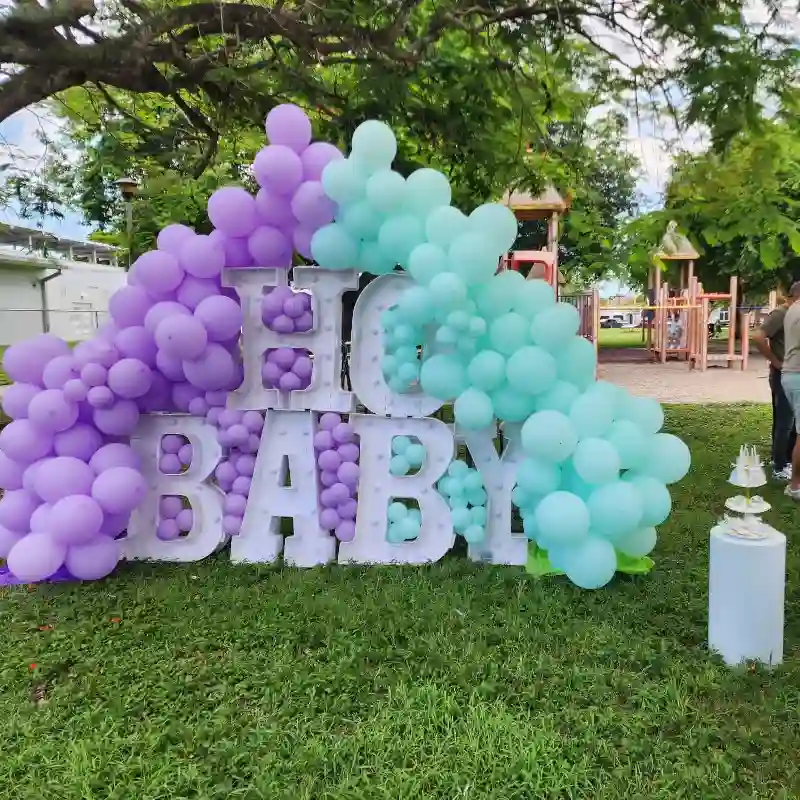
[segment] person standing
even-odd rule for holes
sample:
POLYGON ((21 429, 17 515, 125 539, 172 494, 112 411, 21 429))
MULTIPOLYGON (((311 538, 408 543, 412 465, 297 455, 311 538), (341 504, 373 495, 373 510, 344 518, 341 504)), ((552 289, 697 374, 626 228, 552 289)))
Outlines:
POLYGON ((789 481, 791 477, 791 461, 796 439, 795 412, 787 397, 782 385, 782 370, 785 352, 784 322, 788 311, 795 299, 790 293, 783 304, 772 311, 754 334, 754 342, 758 350, 769 362, 769 382, 772 400, 772 453, 773 477, 777 480, 789 481))
MULTIPOLYGON (((787 398, 793 410, 795 422, 795 431, 800 423, 800 303, 795 302, 800 296, 800 281, 796 281, 791 287, 789 300, 790 304, 785 314, 784 325, 785 351, 782 370, 782 385, 787 398)), ((786 489, 786 494, 794 500, 800 502, 800 440, 796 438, 791 459, 792 467, 790 484, 786 489)))

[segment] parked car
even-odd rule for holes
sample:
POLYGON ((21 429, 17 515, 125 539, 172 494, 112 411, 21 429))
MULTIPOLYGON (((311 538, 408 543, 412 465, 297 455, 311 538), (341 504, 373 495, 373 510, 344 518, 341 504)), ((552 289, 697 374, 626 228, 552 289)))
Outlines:
POLYGON ((619 320, 615 318, 604 318, 600 320, 600 327, 608 329, 611 328, 623 328, 623 323, 619 320))

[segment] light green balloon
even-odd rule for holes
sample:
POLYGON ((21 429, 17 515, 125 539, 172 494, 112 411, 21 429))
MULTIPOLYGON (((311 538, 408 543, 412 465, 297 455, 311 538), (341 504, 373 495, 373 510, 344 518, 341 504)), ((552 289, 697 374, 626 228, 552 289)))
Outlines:
POLYGON ((469 466, 465 461, 458 459, 453 459, 448 466, 447 473, 451 477, 457 479, 458 485, 458 491, 460 494, 463 490, 462 483, 464 478, 469 474, 470 470, 469 466))
POLYGON ((525 284, 525 280, 520 273, 512 270, 505 270, 495 275, 489 280, 474 291, 474 298, 480 315, 489 322, 511 311, 514 304, 514 299, 525 284))
POLYGON ((608 584, 613 578, 616 571, 616 553, 613 546, 609 542, 597 537, 592 536, 575 546, 564 551, 562 555, 565 574, 573 583, 581 588, 591 590, 600 588, 608 584))
POLYGON ((521 441, 523 448, 527 455, 540 458, 557 463, 566 460, 572 453, 577 445, 578 435, 569 417, 556 411, 541 411, 534 414, 526 420, 521 429, 521 441))
POLYGON ((530 327, 530 335, 535 343, 551 351, 558 351, 571 341, 577 332, 580 324, 580 317, 575 307, 568 303, 557 303, 556 305, 542 311, 535 316, 530 327))
POLYGON ((546 391, 536 397, 536 409, 540 411, 549 410, 558 411, 568 415, 573 404, 580 395, 579 390, 573 384, 558 380, 546 391))
POLYGON ((505 383, 506 359, 499 353, 492 350, 483 350, 475 355, 470 362, 467 371, 468 378, 472 386, 478 389, 489 392, 505 383))
POLYGON ((532 395, 520 393, 506 383, 493 390, 490 394, 497 418, 505 422, 521 422, 527 419, 533 412, 535 408, 535 401, 532 395))
POLYGON ((526 346, 519 349, 509 357, 506 369, 506 375, 509 385, 516 390, 530 394, 537 395, 549 390, 555 383, 557 374, 557 366, 555 358, 543 348, 535 346, 526 346))
POLYGON ((476 208, 469 216, 471 227, 479 231, 490 240, 497 256, 501 255, 511 250, 518 234, 518 222, 512 211, 507 206, 496 203, 487 203, 476 208))
POLYGON ((447 269, 448 262, 446 253, 436 245, 428 243, 423 243, 416 246, 410 254, 408 265, 408 271, 418 283, 427 286, 433 278, 447 269))
POLYGON ((424 240, 424 232, 422 223, 418 217, 410 214, 390 216, 381 226, 378 235, 378 242, 386 258, 400 264, 404 267, 408 267, 409 257, 414 248, 424 240))
POLYGON ((632 557, 642 557, 649 554, 655 547, 657 542, 657 532, 655 527, 641 527, 619 540, 616 544, 617 549, 621 552, 632 557))
POLYGON ((467 300, 467 287, 459 276, 449 272, 444 272, 433 277, 429 284, 429 290, 434 305, 444 310, 453 310, 463 307, 467 300))
POLYGON ((644 513, 642 498, 633 485, 629 482, 619 480, 601 485, 593 491, 587 502, 590 514, 592 531, 597 535, 613 542, 629 534, 642 524, 644 513))
POLYGON ((537 457, 527 457, 519 463, 516 473, 517 484, 530 496, 541 495, 547 495, 557 490, 561 482, 561 469, 557 464, 537 457))
POLYGON ((688 473, 691 462, 691 455, 688 447, 682 440, 671 434, 659 433, 647 438, 648 460, 638 469, 641 473, 655 478, 668 485, 679 481, 688 473))
POLYGON ((570 410, 569 416, 577 433, 580 438, 601 437, 609 430, 614 418, 614 408, 607 394, 600 392, 593 392, 591 389, 575 400, 570 410))
POLYGON ((345 207, 337 217, 337 222, 343 226, 354 239, 371 241, 376 239, 384 219, 367 200, 360 200, 345 207))
POLYGON ((649 457, 647 451, 647 438, 640 428, 631 421, 626 419, 620 419, 614 421, 604 436, 614 447, 619 455, 620 465, 622 469, 636 469, 649 457))
POLYGON ((362 242, 359 253, 357 267, 360 272, 365 272, 375 275, 382 275, 391 273, 394 270, 395 262, 387 258, 379 244, 373 241, 368 242, 362 242))
POLYGON ((374 168, 382 167, 386 168, 391 164, 397 152, 397 143, 394 133, 386 123, 376 120, 367 120, 359 125, 354 132, 351 145, 351 150, 354 157, 374 168))
POLYGON ((616 448, 609 442, 600 438, 586 438, 579 442, 573 454, 573 465, 576 472, 583 480, 590 484, 603 484, 618 479, 620 468, 620 460, 616 448))
POLYGON ((664 414, 661 406, 655 399, 632 396, 628 396, 618 414, 619 418, 628 419, 638 426, 646 434, 656 434, 664 424, 664 414))
POLYGON ((464 532, 463 536, 466 541, 471 544, 476 544, 482 542, 485 538, 485 528, 481 525, 474 524, 467 528, 464 532))
POLYGON ((597 355, 595 345, 584 337, 574 336, 560 349, 555 353, 557 359, 559 379, 573 384, 582 391, 595 381, 597 369, 597 355))
POLYGON ((490 280, 498 270, 498 257, 488 240, 483 236, 473 233, 466 233, 454 240, 448 251, 448 260, 449 268, 463 279, 466 284, 470 285, 481 284, 490 280))
POLYGON ((489 395, 476 389, 470 388, 460 394, 454 403, 454 415, 456 423, 463 428, 470 430, 479 430, 487 427, 494 422, 494 408, 489 395))
POLYGON ((662 524, 670 514, 672 505, 670 493, 664 483, 652 477, 632 472, 623 475, 623 481, 632 484, 638 492, 643 504, 643 515, 640 525, 647 526, 656 526, 662 524))
POLYGON ((412 467, 420 467, 423 463, 425 459, 426 451, 425 447, 421 444, 417 443, 412 443, 406 450, 404 454, 412 467))
POLYGON ((390 522, 398 522, 403 519, 405 519, 408 514, 408 509, 402 502, 394 501, 388 507, 388 518, 390 522))
POLYGON ((332 223, 317 230, 312 237, 310 247, 313 258, 321 268, 333 270, 345 270, 354 268, 357 262, 359 250, 356 240, 352 238, 342 226, 337 223, 332 223))
POLYGON ((432 397, 442 400, 448 400, 458 397, 468 386, 466 368, 463 362, 455 356, 440 354, 432 356, 423 362, 420 375, 420 383, 424 392, 432 397))
POLYGON ((406 195, 406 182, 404 177, 391 169, 381 169, 370 176, 366 183, 366 198, 376 211, 387 214, 397 210, 404 204, 406 195))
POLYGON ((558 490, 543 498, 536 508, 535 519, 539 534, 537 541, 546 549, 553 546, 575 545, 588 536, 590 523, 590 513, 584 501, 576 495, 558 490))
MULTIPOLYGON (((531 320, 540 312, 555 305, 556 301, 553 289, 546 281, 539 279, 521 280, 511 302, 511 309, 531 320)), ((512 273, 521 277, 520 273, 513 271, 512 273)))
POLYGON ((444 174, 436 170, 428 168, 422 168, 411 173, 406 181, 406 194, 405 207, 417 214, 424 216, 438 207, 449 206, 452 195, 451 189, 448 181, 444 174))
POLYGON ((468 230, 467 217, 457 208, 448 205, 435 208, 428 214, 425 225, 426 235, 429 242, 447 250, 453 241, 468 230))
POLYGON ((397 307, 399 315, 406 321, 415 326, 425 325, 432 321, 434 313, 433 302, 429 292, 423 286, 413 286, 403 292, 398 300, 397 307))
POLYGON ((390 473, 394 476, 400 477, 408 474, 410 470, 410 465, 407 459, 401 455, 394 455, 390 460, 390 473))
POLYGON ((529 333, 529 325, 525 318, 513 312, 509 312, 496 319, 490 324, 489 335, 493 348, 504 355, 509 356, 530 342, 529 333))
POLYGON ((350 159, 338 159, 328 163, 322 172, 321 181, 325 193, 329 198, 343 207, 355 202, 365 195, 366 178, 362 170, 350 159))
POLYGON ((472 518, 468 508, 463 506, 453 509, 451 512, 451 517, 453 526, 457 533, 463 533, 472 523, 472 518))

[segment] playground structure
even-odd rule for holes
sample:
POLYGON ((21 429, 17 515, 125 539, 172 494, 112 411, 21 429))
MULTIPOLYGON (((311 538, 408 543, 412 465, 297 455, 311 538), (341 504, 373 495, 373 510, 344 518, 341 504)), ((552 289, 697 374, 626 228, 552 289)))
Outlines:
POLYGON ((694 274, 694 262, 700 256, 687 238, 678 232, 676 223, 670 222, 648 279, 648 292, 653 304, 647 308, 653 313, 648 327, 646 345, 652 360, 666 363, 669 358, 685 360, 691 369, 707 370, 709 364, 720 364, 730 368, 738 364, 743 371, 747 368, 749 351, 750 310, 737 316, 739 286, 737 277, 731 277, 728 293, 707 293, 694 274), (728 329, 727 351, 720 353, 709 352, 709 325, 711 321, 712 303, 727 303, 728 329), (678 289, 671 289, 667 282, 661 280, 661 266, 663 262, 677 262, 679 266, 678 289), (736 348, 737 320, 741 331, 741 347, 738 353, 736 348))

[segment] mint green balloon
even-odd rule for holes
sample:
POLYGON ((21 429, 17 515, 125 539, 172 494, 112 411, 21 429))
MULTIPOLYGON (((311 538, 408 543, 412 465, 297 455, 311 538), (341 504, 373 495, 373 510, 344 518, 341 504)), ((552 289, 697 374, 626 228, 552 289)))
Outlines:
POLYGON ((453 459, 448 466, 447 473, 450 477, 457 479, 459 488, 458 490, 459 494, 463 489, 461 486, 464 478, 469 474, 470 470, 469 466, 465 461, 458 459, 453 459))
POLYGON ((473 233, 465 233, 454 240, 449 249, 448 254, 449 268, 456 273, 469 285, 481 284, 491 279, 497 271, 499 264, 497 254, 486 237, 473 233))
POLYGON ((518 508, 524 510, 533 505, 536 498, 522 486, 516 485, 512 490, 511 496, 512 504, 518 508))
POLYGON ((392 440, 391 447, 392 453, 396 455, 404 455, 409 447, 413 443, 409 436, 395 436, 392 440))
POLYGON ((418 245, 411 251, 408 263, 408 270, 417 283, 427 286, 435 276, 444 272, 448 267, 447 255, 440 247, 429 243, 423 243, 418 245))
POLYGON ((506 375, 509 385, 516 390, 530 394, 537 395, 549 390, 556 383, 557 367, 555 358, 543 348, 535 346, 526 346, 519 349, 509 357, 506 369, 506 375))
POLYGON ((338 159, 328 163, 321 174, 321 182, 326 195, 342 207, 355 202, 363 197, 365 193, 366 179, 364 172, 350 159, 338 159))
POLYGON ((481 526, 485 525, 487 520, 487 510, 485 506, 475 506, 470 509, 470 513, 472 518, 473 524, 481 526))
POLYGON ((525 534, 527 539, 531 541, 537 541, 540 533, 536 521, 535 513, 523 516, 523 531, 525 534))
POLYGON ((659 433, 647 438, 647 444, 648 458, 638 470, 643 474, 655 478, 665 484, 670 484, 678 482, 688 473, 691 462, 691 454, 686 444, 676 436, 669 434, 659 433))
POLYGON ((343 226, 354 239, 363 240, 377 240, 378 233, 385 218, 366 200, 360 200, 343 208, 337 217, 337 222, 343 226))
POLYGON ((397 152, 397 144, 395 136, 391 128, 386 123, 376 120, 367 120, 359 125, 353 134, 351 146, 352 156, 373 168, 388 167, 392 162, 397 152))
POLYGON ((482 542, 485 538, 485 530, 484 526, 475 524, 467 528, 464 532, 463 536, 466 542, 470 544, 476 544, 482 542))
POLYGON ((643 516, 641 522, 642 526, 656 526, 662 524, 670 514, 672 505, 670 493, 664 483, 652 477, 631 472, 623 475, 623 481, 632 485, 638 492, 643 504, 643 516))
POLYGON ((572 406, 580 395, 580 393, 576 386, 565 381, 558 380, 546 391, 536 396, 536 409, 540 411, 549 410, 558 411, 565 414, 569 414, 572 406))
POLYGON ((609 430, 614 419, 614 407, 608 395, 602 392, 593 392, 591 389, 577 398, 570 409, 569 416, 579 438, 601 437, 609 430))
POLYGON ((646 459, 650 457, 647 451, 647 436, 643 434, 640 428, 631 421, 626 419, 620 419, 614 421, 606 432, 604 436, 617 451, 622 469, 635 469, 644 463, 646 459))
POLYGON ((646 434, 655 434, 662 428, 664 421, 663 409, 655 399, 632 396, 628 396, 624 402, 617 417, 632 421, 646 434))
POLYGON ((448 181, 444 174, 436 170, 428 168, 422 168, 411 173, 406 180, 406 193, 405 208, 424 217, 436 207, 449 206, 452 195, 451 189, 448 181))
POLYGON ((398 522, 407 517, 408 513, 407 507, 401 502, 397 501, 389 503, 387 515, 390 522, 398 522))
POLYGON ((475 290, 474 298, 478 311, 483 318, 490 321, 510 312, 513 307, 515 298, 526 281, 519 272, 511 270, 505 270, 495 275, 483 285, 475 290))
POLYGON ((595 345, 584 337, 574 336, 561 348, 555 352, 558 365, 558 375, 560 379, 573 384, 581 390, 585 390, 596 379, 597 365, 597 355, 595 345))
POLYGON ((489 395, 476 389, 470 388, 460 394, 454 403, 454 415, 456 423, 463 428, 470 430, 479 430, 487 427, 494 422, 494 408, 489 395))
MULTIPOLYGON (((556 301, 554 292, 549 283, 541 279, 521 280, 511 302, 511 309, 531 320, 539 313, 548 308, 555 306, 556 301)), ((522 276, 516 270, 509 273, 522 276)))
POLYGON ((557 490, 561 482, 561 469, 557 464, 537 457, 527 457, 519 463, 516 473, 517 485, 530 495, 547 495, 557 490))
POLYGON ((378 242, 383 251, 386 258, 407 268, 410 254, 415 247, 424 241, 424 232, 422 223, 418 217, 410 214, 390 216, 381 226, 378 235, 378 242))
POLYGON ((529 325, 525 318, 513 312, 509 312, 491 322, 489 329, 489 337, 494 349, 504 355, 509 356, 530 342, 529 333, 529 325))
POLYGON ((434 316, 434 308, 432 299, 429 292, 423 286, 412 286, 403 293, 398 300, 397 306, 398 312, 403 319, 416 326, 426 325, 432 321, 434 316))
POLYGON ((442 400, 448 400, 458 397, 468 386, 468 380, 464 363, 456 357, 451 355, 438 354, 430 357, 423 362, 420 375, 420 383, 424 392, 432 397, 442 400))
POLYGON ((497 416, 502 422, 521 422, 527 419, 535 410, 535 402, 533 397, 515 390, 506 383, 489 393, 497 416))
POLYGON ((412 362, 408 361, 400 364, 397 370, 397 375, 398 379, 403 381, 408 384, 412 384, 418 380, 420 369, 419 362, 415 360, 412 362))
POLYGON ((655 547, 657 542, 657 532, 655 527, 641 527, 619 540, 616 544, 616 548, 621 552, 632 557, 642 557, 649 554, 655 547))
POLYGON ((426 454, 426 449, 422 444, 416 443, 412 443, 406 450, 404 454, 412 467, 419 468, 424 462, 426 454))
POLYGON ((370 176, 366 183, 365 190, 367 200, 376 211, 387 214, 397 210, 405 203, 406 193, 406 182, 404 177, 391 169, 380 169, 370 176))
POLYGON ((459 276, 449 272, 443 272, 433 277, 428 285, 433 304, 443 310, 453 310, 463 307, 467 301, 467 287, 459 276))
MULTIPOLYGON (((345 270, 354 268, 357 262, 359 250, 357 241, 351 237, 343 227, 337 223, 332 223, 317 230, 312 237, 310 247, 313 258, 321 268, 333 270, 345 270)), ((331 163, 344 163, 340 161, 331 163)))
POLYGON ((586 501, 597 486, 588 483, 576 472, 571 459, 562 466, 562 473, 561 488, 578 496, 586 501))
POLYGON ((610 482, 619 478, 620 460, 616 448, 609 442, 600 438, 586 438, 579 442, 573 454, 573 466, 579 477, 589 484, 602 484, 610 482))
POLYGON ((358 271, 376 275, 382 275, 391 273, 394 270, 395 262, 387 258, 382 249, 377 242, 372 241, 361 243, 357 263, 357 267, 358 271))
POLYGON ((464 506, 453 509, 451 512, 451 516, 453 527, 457 532, 463 534, 466 529, 472 525, 472 517, 468 508, 464 506))
POLYGON ((563 561, 563 570, 571 582, 583 589, 592 590, 600 588, 608 584, 613 578, 616 571, 616 553, 612 544, 598 537, 592 536, 572 548, 565 549, 561 557, 563 561))
POLYGON ((463 483, 466 491, 475 491, 484 487, 483 477, 477 469, 470 469, 463 479, 463 483))
POLYGON ((467 374, 471 385, 479 390, 490 392, 505 383, 506 359, 499 353, 492 350, 483 350, 475 355, 471 360, 467 370, 467 374))
POLYGON ((394 476, 401 477, 407 475, 410 471, 411 467, 407 459, 401 455, 394 455, 390 460, 389 472, 394 476))
POLYGON ((425 225, 426 235, 429 242, 447 250, 453 241, 468 230, 468 224, 467 217, 457 208, 447 205, 435 208, 428 214, 425 225))
POLYGON ((573 453, 578 441, 578 435, 569 417, 556 411, 541 411, 535 413, 526 420, 521 429, 521 441, 523 449, 527 455, 558 463, 567 459, 573 453))
POLYGON ((507 206, 496 203, 488 203, 478 207, 470 214, 469 219, 472 228, 478 231, 490 241, 497 257, 512 249, 518 233, 518 222, 512 211, 507 206))
POLYGON ((590 514, 586 504, 580 497, 564 491, 556 491, 543 498, 536 508, 535 520, 539 533, 537 540, 546 550, 551 546, 575 545, 589 536, 590 514))
POLYGON ((487 330, 486 320, 478 316, 473 316, 470 320, 468 329, 470 336, 476 337, 481 337, 485 335, 487 330))
POLYGON ((389 543, 398 544, 405 541, 403 528, 401 527, 400 523, 390 523, 387 528, 386 539, 389 543))
POLYGON ((629 534, 642 524, 644 516, 644 508, 641 496, 634 485, 629 482, 619 480, 601 485, 593 491, 587 502, 591 520, 592 531, 597 535, 613 542, 629 534))
POLYGON ((575 307, 568 303, 559 303, 542 311, 535 316, 530 326, 530 335, 535 343, 551 351, 558 351, 571 341, 577 332, 580 324, 580 317, 575 307))

